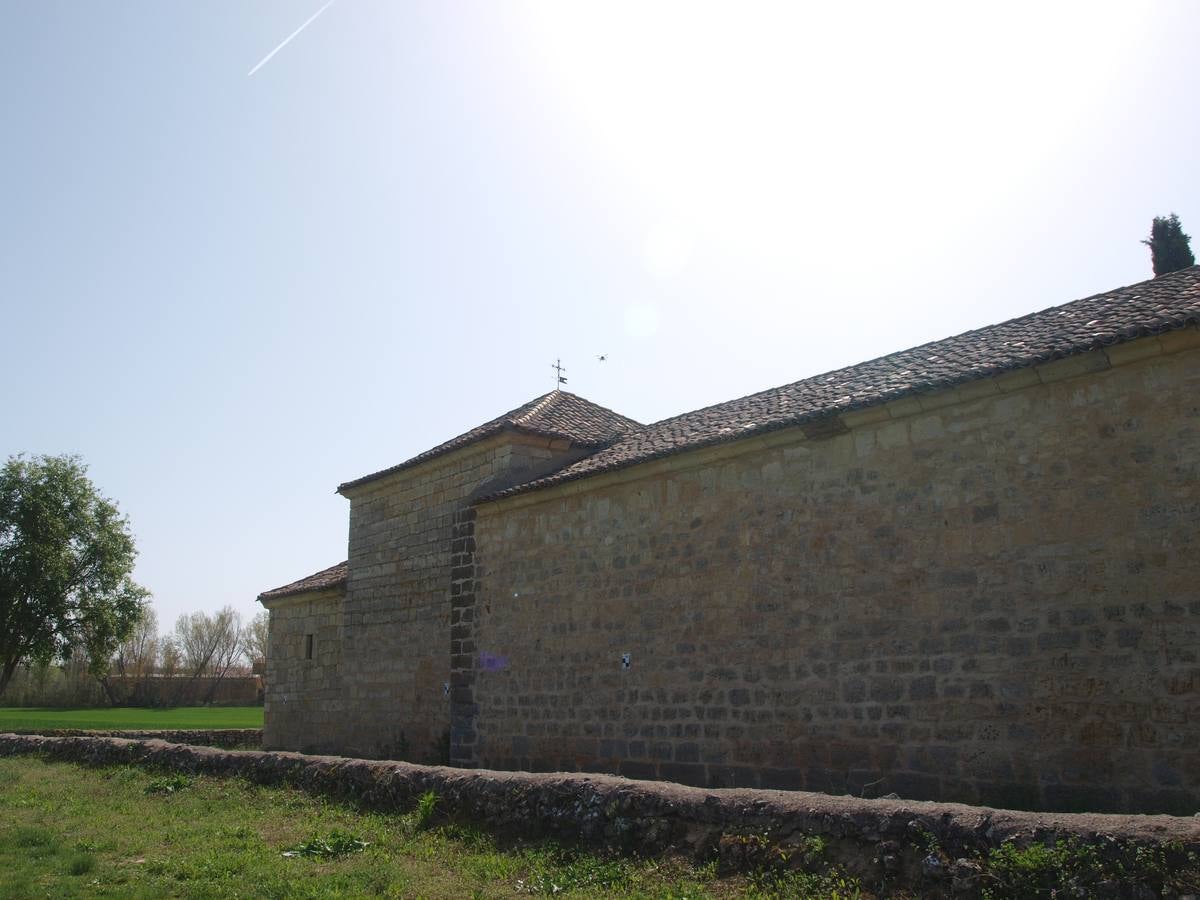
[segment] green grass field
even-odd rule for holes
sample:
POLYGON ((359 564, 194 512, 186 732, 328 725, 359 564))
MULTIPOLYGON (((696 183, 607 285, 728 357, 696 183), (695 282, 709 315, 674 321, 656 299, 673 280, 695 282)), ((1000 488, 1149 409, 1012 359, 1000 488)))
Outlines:
MULTIPOLYGON (((699 866, 679 860, 643 860, 597 855, 549 842, 504 843, 477 829, 442 819, 432 793, 406 813, 377 813, 284 787, 263 787, 242 779, 187 775, 129 766, 95 768, 25 756, 0 758, 0 898, 141 897, 504 897, 533 894, 580 897, 709 898, 823 898, 827 900, 869 900, 873 895, 829 864, 824 843, 815 837, 809 851, 814 872, 765 870, 737 876, 720 876, 714 864, 699 866)), ((1000 900, 1061 896, 1107 896, 1117 884, 1121 896, 1177 897, 1200 892, 1200 857, 1177 848, 1127 847, 1124 854, 1067 841, 1050 846, 1035 841, 1026 848, 1009 842, 975 859, 986 877, 987 896, 1000 900)), ((893 900, 923 896, 923 892, 890 891, 893 900)), ((942 853, 935 843, 920 852, 942 853)))
POLYGON ((263 723, 263 707, 184 707, 169 709, 120 708, 74 709, 28 708, 0 708, 0 732, 46 729, 149 730, 188 729, 262 728, 263 723))
POLYGON ((683 863, 604 858, 545 843, 501 847, 484 833, 439 821, 435 810, 427 820, 416 810, 402 814, 366 813, 291 789, 262 787, 243 780, 165 774, 133 767, 90 768, 29 757, 0 758, 0 895, 6 898, 95 896, 144 897, 502 897, 527 894, 683 898, 777 895, 779 886, 790 896, 855 897, 823 880, 760 885, 748 878, 717 878, 712 866, 697 868, 683 863), (303 844, 315 855, 283 856, 303 844), (345 855, 326 855, 317 837, 331 850, 349 847, 345 855))

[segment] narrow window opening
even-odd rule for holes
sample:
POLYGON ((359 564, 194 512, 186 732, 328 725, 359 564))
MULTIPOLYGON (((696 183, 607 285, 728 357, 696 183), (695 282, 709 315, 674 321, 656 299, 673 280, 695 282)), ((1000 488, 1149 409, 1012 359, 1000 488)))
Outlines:
POLYGON ((314 634, 307 634, 305 642, 305 659, 313 659, 313 654, 314 634))

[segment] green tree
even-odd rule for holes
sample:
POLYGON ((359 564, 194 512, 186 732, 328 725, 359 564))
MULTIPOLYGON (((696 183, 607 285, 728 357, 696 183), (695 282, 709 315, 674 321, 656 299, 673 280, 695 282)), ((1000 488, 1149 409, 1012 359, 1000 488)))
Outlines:
POLYGON ((30 457, 11 456, 0 471, 0 695, 19 664, 61 659, 76 649, 86 655, 93 674, 99 676, 106 670, 114 652, 139 622, 149 593, 130 578, 136 553, 128 521, 111 501, 100 496, 86 475, 86 467, 74 455, 30 457))
POLYGON ((1156 277, 1186 268, 1196 263, 1190 247, 1190 236, 1184 233, 1177 215, 1171 212, 1170 216, 1153 218, 1150 238, 1141 242, 1151 248, 1153 270, 1156 277))

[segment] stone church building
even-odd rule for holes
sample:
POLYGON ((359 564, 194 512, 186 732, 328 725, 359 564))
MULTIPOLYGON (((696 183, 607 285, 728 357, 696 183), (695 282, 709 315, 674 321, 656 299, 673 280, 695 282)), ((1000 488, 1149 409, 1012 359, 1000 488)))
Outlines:
POLYGON ((1017 808, 1195 813, 1200 801, 1200 266, 643 426, 571 393, 554 391, 391 468, 345 482, 338 491, 350 501, 348 561, 259 596, 270 612, 265 741, 268 747, 507 769, 597 771, 716 787, 747 786, 961 801, 1017 808))

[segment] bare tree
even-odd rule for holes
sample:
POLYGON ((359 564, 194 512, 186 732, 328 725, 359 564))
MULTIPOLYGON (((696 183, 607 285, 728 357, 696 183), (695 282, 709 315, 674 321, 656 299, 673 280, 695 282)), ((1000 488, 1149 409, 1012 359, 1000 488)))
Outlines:
POLYGON ((265 663, 268 651, 269 619, 269 612, 262 611, 252 619, 245 629, 245 649, 251 663, 255 665, 265 663))
POLYGON ((173 678, 180 672, 182 661, 178 645, 173 635, 163 635, 159 641, 159 672, 165 678, 173 678))
POLYGON ((145 604, 140 618, 131 634, 119 645, 108 669, 99 679, 110 702, 114 705, 124 702, 145 702, 146 681, 154 672, 159 653, 158 621, 152 606, 145 604), (120 680, 116 682, 110 677, 115 674, 120 680))
MULTIPOLYGON (((211 702, 221 681, 243 656, 243 641, 240 615, 227 606, 214 615, 198 612, 182 616, 176 621, 175 636, 183 670, 189 677, 189 682, 194 682, 203 675, 211 681, 204 702, 211 702)), ((177 692, 177 698, 182 691, 182 686, 177 692)))
POLYGON ((113 660, 113 666, 119 675, 139 678, 153 673, 158 657, 159 642, 157 617, 153 607, 147 605, 140 620, 132 633, 118 648, 113 660))

